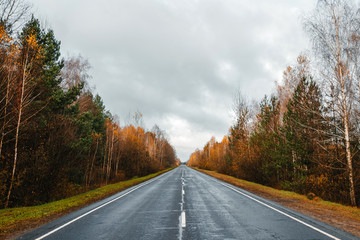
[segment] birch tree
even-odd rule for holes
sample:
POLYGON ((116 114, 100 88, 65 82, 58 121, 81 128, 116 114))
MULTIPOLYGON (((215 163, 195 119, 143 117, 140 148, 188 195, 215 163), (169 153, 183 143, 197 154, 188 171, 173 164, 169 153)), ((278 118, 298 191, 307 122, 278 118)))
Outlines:
POLYGON ((337 117, 341 119, 341 123, 334 126, 340 134, 340 138, 344 142, 347 173, 349 182, 349 189, 350 201, 353 206, 356 206, 354 179, 352 152, 351 145, 352 123, 355 117, 354 112, 354 102, 356 98, 355 85, 356 75, 358 72, 358 43, 354 40, 359 38, 360 22, 360 15, 358 6, 351 2, 346 0, 320 0, 312 13, 305 21, 305 29, 309 34, 312 41, 314 52, 317 59, 323 86, 327 93, 332 93, 326 96, 329 103, 333 103, 337 117))
POLYGON ((159 161, 160 165, 163 166, 164 152, 164 147, 166 140, 165 134, 164 131, 161 130, 158 125, 154 125, 152 129, 152 132, 155 133, 155 144, 156 148, 155 155, 156 160, 159 161))
POLYGON ((11 120, 9 108, 10 101, 12 100, 14 93, 14 85, 16 69, 16 59, 18 56, 19 49, 15 42, 5 31, 4 27, 0 26, 0 90, 0 105, 1 103, 0 112, 1 127, 0 132, 0 157, 2 153, 2 149, 6 135, 12 131, 8 127, 10 124, 11 120))
POLYGON ((279 117, 282 125, 283 117, 287 109, 287 105, 295 90, 300 81, 304 78, 311 78, 310 71, 310 61, 308 57, 304 54, 298 56, 295 66, 288 66, 283 73, 283 78, 281 83, 277 82, 276 81, 277 93, 280 105, 280 115, 279 117))
POLYGON ((22 44, 19 62, 18 81, 18 90, 15 104, 17 105, 16 110, 17 110, 16 119, 15 139, 14 154, 14 158, 13 160, 11 178, 5 205, 5 209, 8 206, 11 194, 15 179, 15 176, 18 158, 18 145, 19 141, 20 129, 24 122, 24 117, 25 113, 37 96, 33 94, 37 83, 36 81, 36 77, 39 73, 39 66, 38 61, 42 58, 41 49, 36 40, 36 35, 29 35, 25 41, 22 44))
POLYGON ((85 92, 91 92, 91 90, 88 81, 91 77, 88 72, 91 68, 89 61, 85 58, 80 55, 76 56, 73 56, 69 58, 64 61, 64 66, 61 71, 62 82, 61 85, 64 90, 67 91, 75 87, 80 88, 82 88, 82 94, 85 92))
POLYGON ((23 0, 0 0, 0 25, 4 26, 8 29, 14 29, 14 26, 19 25, 18 23, 20 23, 29 15, 31 6, 29 3, 23 0))

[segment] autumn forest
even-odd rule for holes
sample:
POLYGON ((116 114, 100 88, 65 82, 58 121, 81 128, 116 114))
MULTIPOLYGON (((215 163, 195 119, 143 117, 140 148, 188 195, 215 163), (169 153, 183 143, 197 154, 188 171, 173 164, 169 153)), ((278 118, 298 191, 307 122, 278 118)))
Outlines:
POLYGON ((131 124, 120 125, 118 117, 107 111, 100 96, 93 93, 88 83, 90 65, 87 60, 80 56, 70 57, 65 59, 60 56, 60 43, 51 29, 43 28, 35 17, 30 17, 24 22, 24 16, 29 15, 29 5, 24 1, 0 1, 0 75, 0 208, 35 205, 68 197, 93 188, 111 183, 142 176, 174 166, 179 163, 174 149, 170 144, 165 132, 155 125, 150 132, 142 127, 142 114, 137 111, 132 115, 131 124))
MULTIPOLYGON (((142 112, 134 111, 127 123, 120 122, 119 117, 107 110, 102 99, 89 84, 91 65, 86 58, 76 55, 64 58, 61 54, 60 41, 52 29, 41 25, 26 1, 14 0, 0 0, 0 208, 38 205, 72 196, 108 184, 143 176, 179 165, 180 161, 165 131, 155 124, 151 129, 144 128, 142 112)), ((318 1, 316 8, 302 19, 305 32, 312 44, 312 51, 302 53, 284 70, 282 78, 275 82, 276 90, 258 102, 243 94, 247 89, 241 89, 235 95, 233 105, 235 120, 227 135, 219 142, 213 136, 203 148, 195 151, 187 162, 188 166, 215 171, 276 188, 353 206, 360 206, 360 24, 360 11, 352 1, 341 0, 327 1, 318 1)))
POLYGON ((359 10, 353 1, 318 1, 317 7, 303 19, 304 28, 311 41, 313 48, 311 53, 301 54, 294 64, 285 69, 282 81, 276 82, 276 91, 269 96, 265 96, 260 103, 252 103, 239 92, 234 99, 234 112, 236 120, 226 136, 219 143, 213 137, 201 150, 197 150, 191 155, 188 165, 195 167, 212 170, 280 189, 293 191, 307 195, 311 199, 318 197, 322 199, 355 206, 360 205, 360 128, 360 17, 359 10))

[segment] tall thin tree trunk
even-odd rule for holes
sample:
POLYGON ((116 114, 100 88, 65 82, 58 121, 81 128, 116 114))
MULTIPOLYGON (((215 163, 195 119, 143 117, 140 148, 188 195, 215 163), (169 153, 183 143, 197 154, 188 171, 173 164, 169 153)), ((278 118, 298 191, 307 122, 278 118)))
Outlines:
POLYGON ((352 158, 351 153, 350 139, 349 132, 349 116, 348 107, 346 102, 345 87, 345 81, 343 76, 342 75, 342 69, 340 70, 341 84, 342 105, 343 111, 344 135, 344 136, 346 152, 347 168, 349 181, 349 189, 351 205, 356 206, 355 190, 353 176, 352 158))
POLYGON ((105 147, 105 151, 103 163, 102 170, 103 174, 105 174, 105 170, 106 162, 108 154, 108 150, 109 138, 107 131, 106 133, 106 138, 105 147))
POLYGON ((4 118, 2 127, 1 132, 0 149, 0 155, 1 157, 3 143, 5 135, 5 130, 7 118, 7 108, 9 101, 10 84, 10 76, 8 75, 7 87, 5 101, 4 114, 4 118))
POLYGON ((348 99, 346 95, 345 90, 346 85, 345 84, 346 78, 343 73, 343 64, 340 53, 340 45, 339 28, 339 24, 333 9, 334 22, 336 29, 337 51, 337 64, 339 68, 338 73, 340 78, 341 98, 341 105, 343 113, 344 132, 344 136, 346 151, 347 168, 349 181, 349 189, 350 199, 352 206, 356 206, 355 191, 353 176, 352 158, 351 153, 350 143, 349 128, 349 111, 346 99, 348 99))
POLYGON ((112 129, 112 133, 111 144, 109 147, 108 161, 107 166, 106 180, 106 184, 108 183, 110 176, 111 172, 111 168, 113 152, 114 138, 114 133, 112 129))
POLYGON ((85 186, 87 189, 87 186, 89 174, 91 162, 91 145, 89 148, 87 159, 88 160, 86 164, 85 179, 85 186))
POLYGON ((117 162, 116 160, 115 172, 116 176, 118 173, 118 169, 121 153, 121 151, 118 146, 117 162))
POLYGON ((6 201, 5 206, 6 209, 8 206, 11 194, 11 193, 15 179, 15 175, 17 163, 18 150, 19 132, 21 124, 22 114, 24 98, 25 85, 26 79, 26 72, 27 64, 27 60, 26 58, 25 65, 23 71, 22 84, 21 89, 21 93, 19 106, 19 110, 17 123, 15 139, 14 156, 13 167, 10 185, 8 192, 6 201))
POLYGON ((91 181, 93 168, 94 167, 94 163, 96 158, 96 156, 98 149, 99 142, 99 138, 97 136, 96 147, 95 152, 91 162, 90 170, 89 173, 86 185, 87 185, 87 187, 89 186, 91 181))
POLYGON ((351 205, 356 206, 355 190, 353 176, 352 158, 351 153, 350 139, 349 132, 349 116, 348 109, 346 104, 345 93, 344 89, 342 88, 341 93, 342 91, 342 105, 344 113, 343 119, 344 125, 344 133, 346 152, 347 167, 349 182, 349 189, 351 205))
POLYGON ((355 190, 353 176, 353 172, 352 161, 350 145, 349 132, 348 121, 346 116, 346 120, 344 120, 345 134, 346 153, 347 163, 348 174, 350 186, 349 187, 350 196, 351 204, 352 206, 356 206, 355 190))

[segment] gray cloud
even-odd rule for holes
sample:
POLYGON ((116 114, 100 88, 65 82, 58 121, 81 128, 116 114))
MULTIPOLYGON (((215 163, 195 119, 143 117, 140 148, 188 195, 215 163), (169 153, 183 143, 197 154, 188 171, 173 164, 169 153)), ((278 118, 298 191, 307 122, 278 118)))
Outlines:
POLYGON ((307 47, 308 43, 302 31, 300 18, 303 12, 313 7, 315 1, 261 0, 254 1, 248 0, 186 0, 182 1, 170 0, 109 0, 105 1, 93 0, 62 1, 48 0, 32 0, 40 18, 47 21, 54 30, 56 35, 62 42, 63 55, 80 53, 89 59, 92 66, 92 84, 96 85, 96 90, 103 98, 107 108, 124 120, 131 111, 140 110, 144 115, 146 127, 151 128, 155 122, 167 132, 181 159, 185 162, 194 148, 201 148, 212 135, 219 140, 227 133, 232 121, 230 113, 233 95, 238 88, 250 98, 259 99, 266 94, 270 94, 274 86, 274 80, 279 80, 285 67, 295 61, 297 55, 307 47))

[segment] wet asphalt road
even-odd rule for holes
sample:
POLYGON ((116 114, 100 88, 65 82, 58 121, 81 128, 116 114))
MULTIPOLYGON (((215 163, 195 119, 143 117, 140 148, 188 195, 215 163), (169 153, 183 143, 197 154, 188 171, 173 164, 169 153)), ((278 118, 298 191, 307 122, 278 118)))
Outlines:
POLYGON ((358 239, 349 234, 300 214, 267 200, 198 172, 185 166, 181 166, 170 172, 131 188, 104 200, 72 213, 22 236, 17 239, 123 239, 127 240, 136 239, 172 240, 183 239, 358 239))

